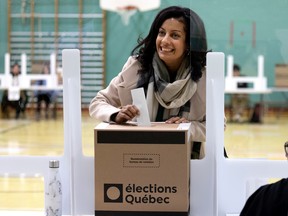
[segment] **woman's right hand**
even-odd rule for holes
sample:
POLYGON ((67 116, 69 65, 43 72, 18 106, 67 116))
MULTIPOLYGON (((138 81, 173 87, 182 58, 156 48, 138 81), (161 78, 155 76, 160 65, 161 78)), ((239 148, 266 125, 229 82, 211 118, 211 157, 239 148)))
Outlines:
POLYGON ((125 105, 127 106, 123 106, 120 111, 116 114, 114 121, 115 122, 118 124, 120 124, 124 123, 128 121, 130 121, 135 117, 139 115, 140 113, 139 109, 134 105, 125 105))

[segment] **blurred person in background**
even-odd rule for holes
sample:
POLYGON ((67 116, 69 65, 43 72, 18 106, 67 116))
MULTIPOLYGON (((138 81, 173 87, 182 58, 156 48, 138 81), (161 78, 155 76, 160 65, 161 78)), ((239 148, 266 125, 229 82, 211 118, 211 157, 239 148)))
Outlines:
MULTIPOLYGON (((40 120, 41 116, 41 106, 43 101, 45 105, 45 118, 48 119, 49 117, 49 107, 51 103, 54 103, 53 111, 52 116, 54 118, 56 118, 56 105, 55 105, 57 97, 57 91, 53 90, 38 90, 34 92, 34 95, 37 99, 36 118, 36 120, 40 120)), ((50 74, 50 68, 49 63, 44 63, 43 66, 41 73, 42 74, 50 74)), ((36 85, 45 87, 47 85, 46 80, 37 80, 34 84, 36 85)))
MULTIPOLYGON (((20 114, 23 114, 23 117, 25 117, 25 112, 28 101, 28 97, 27 92, 26 90, 20 90, 20 98, 17 100, 9 100, 8 95, 8 90, 5 90, 3 93, 1 103, 1 108, 2 114, 4 118, 8 118, 10 117, 9 112, 9 107, 15 109, 15 117, 17 120, 20 116, 20 114)), ((11 69, 12 81, 11 86, 19 86, 19 75, 21 74, 20 65, 16 62, 12 65, 11 69)))
MULTIPOLYGON (((245 111, 249 106, 249 95, 247 94, 232 94, 231 97, 231 111, 232 121, 235 122, 242 122, 244 121, 243 116, 245 112, 245 111)), ((234 77, 238 77, 243 76, 241 73, 241 68, 238 64, 234 64, 233 69, 233 75, 234 77)), ((238 90, 239 89, 246 88, 248 87, 248 84, 244 82, 239 82, 237 85, 238 90)))

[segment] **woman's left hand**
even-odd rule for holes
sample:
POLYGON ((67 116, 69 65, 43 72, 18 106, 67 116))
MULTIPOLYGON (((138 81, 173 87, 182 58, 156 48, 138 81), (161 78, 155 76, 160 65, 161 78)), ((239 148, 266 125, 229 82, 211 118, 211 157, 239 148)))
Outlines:
POLYGON ((183 123, 187 123, 191 122, 189 121, 185 118, 184 117, 180 117, 176 116, 177 117, 172 117, 164 122, 170 124, 177 123, 175 124, 183 123))

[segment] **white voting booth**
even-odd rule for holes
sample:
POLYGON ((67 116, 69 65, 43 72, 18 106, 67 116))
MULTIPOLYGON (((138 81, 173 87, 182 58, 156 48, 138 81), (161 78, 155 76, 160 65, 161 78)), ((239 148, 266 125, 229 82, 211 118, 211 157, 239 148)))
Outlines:
MULTIPOLYGON (((288 165, 287 161, 273 161, 253 159, 225 159, 223 154, 224 138, 224 54, 210 52, 207 56, 207 130, 206 155, 203 160, 191 160, 190 216, 221 216, 239 214, 247 198, 247 187, 250 191, 257 189, 249 187, 256 181, 270 177, 279 178, 286 177, 288 173, 288 165)), ((31 156, 0 156, 0 164, 9 164, 9 166, 0 166, 0 174, 7 173, 24 173, 28 174, 40 173, 46 180, 48 173, 48 161, 51 159, 59 159, 61 164, 60 169, 61 176, 63 183, 63 215, 94 215, 94 158, 84 156, 82 152, 81 133, 80 65, 80 54, 79 50, 74 49, 70 50, 63 50, 62 54, 63 58, 64 92, 63 90, 64 108, 64 154, 59 157, 31 156)))
POLYGON ((225 92, 228 93, 246 92, 247 93, 268 93, 272 91, 267 88, 267 79, 264 75, 264 57, 263 55, 259 55, 257 61, 257 76, 234 77, 233 74, 234 57, 232 55, 228 55, 227 58, 227 74, 225 78, 225 92), (243 89, 238 89, 237 86, 238 83, 243 83, 243 82, 251 85, 251 87, 243 89))
POLYGON ((10 73, 10 54, 6 52, 5 57, 5 70, 4 74, 0 74, 0 89, 8 89, 8 92, 12 91, 13 93, 17 88, 19 92, 22 89, 40 89, 42 88, 55 90, 60 89, 63 87, 58 84, 58 79, 56 71, 56 54, 51 52, 50 57, 50 74, 28 74, 27 71, 27 55, 24 53, 21 54, 21 73, 17 78, 17 84, 13 83, 13 78, 11 74, 10 73), (43 80, 47 81, 45 87, 37 87, 32 85, 32 82, 38 80, 43 80))

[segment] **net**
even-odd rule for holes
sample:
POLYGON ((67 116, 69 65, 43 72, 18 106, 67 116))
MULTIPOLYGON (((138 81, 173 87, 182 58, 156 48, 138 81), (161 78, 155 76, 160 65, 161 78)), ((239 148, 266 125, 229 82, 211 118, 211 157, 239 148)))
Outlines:
POLYGON ((121 17, 121 19, 124 25, 129 25, 129 23, 131 16, 133 16, 138 10, 139 9, 135 6, 127 6, 123 7, 119 7, 117 8, 117 12, 121 17))

